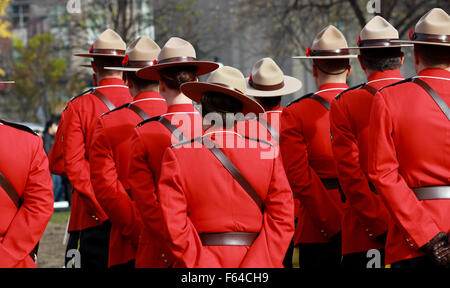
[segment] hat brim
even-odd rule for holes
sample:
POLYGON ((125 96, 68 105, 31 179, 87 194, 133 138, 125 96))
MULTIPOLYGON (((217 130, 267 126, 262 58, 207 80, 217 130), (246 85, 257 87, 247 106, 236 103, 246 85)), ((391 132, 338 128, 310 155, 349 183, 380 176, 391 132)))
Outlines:
POLYGON ((289 76, 284 75, 284 87, 278 90, 266 91, 256 89, 249 84, 249 76, 246 80, 247 87, 246 91, 246 95, 252 96, 255 97, 273 97, 289 95, 298 91, 302 88, 302 83, 299 79, 289 76))
POLYGON ((100 57, 108 57, 119 58, 123 58, 126 56, 124 55, 114 55, 110 54, 94 53, 84 53, 80 54, 75 54, 72 56, 83 57, 89 58, 100 57))
POLYGON ((414 45, 408 44, 397 44, 393 45, 385 46, 378 45, 380 46, 374 46, 356 47, 349 47, 345 49, 352 50, 359 50, 372 49, 389 48, 400 48, 407 47, 411 47, 414 45))
POLYGON ((131 72, 136 72, 140 70, 141 68, 124 67, 106 67, 103 69, 116 71, 131 72))
POLYGON ((0 81, 0 84, 15 84, 15 81, 0 81))
POLYGON ((393 43, 402 44, 422 44, 427 45, 444 46, 450 46, 450 43, 438 42, 431 42, 423 41, 405 40, 392 40, 393 43))
POLYGON ((181 89, 182 93, 192 100, 200 104, 202 96, 205 92, 217 92, 225 94, 230 96, 240 101, 243 105, 243 114, 253 113, 258 114, 265 112, 263 107, 258 103, 254 100, 244 94, 237 91, 232 90, 220 85, 202 82, 188 82, 181 85, 181 89))
POLYGON ((218 63, 207 61, 191 61, 189 62, 174 62, 158 64, 146 67, 140 69, 136 72, 138 77, 149 80, 153 80, 157 81, 160 80, 160 76, 159 71, 166 68, 181 66, 188 66, 197 67, 196 75, 199 76, 210 73, 220 67, 218 63))
POLYGON ((294 56, 291 58, 296 59, 353 59, 358 57, 358 55, 340 55, 338 56, 294 56))

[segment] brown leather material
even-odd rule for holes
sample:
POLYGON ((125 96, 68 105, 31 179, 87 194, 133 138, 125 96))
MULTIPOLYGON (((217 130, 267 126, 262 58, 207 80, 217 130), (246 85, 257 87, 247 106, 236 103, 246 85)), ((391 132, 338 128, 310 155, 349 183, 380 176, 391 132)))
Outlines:
POLYGON ((180 130, 174 125, 166 118, 162 116, 158 116, 156 120, 157 121, 164 125, 172 134, 173 135, 181 142, 187 141, 187 140, 180 130))
POLYGON ((104 103, 110 111, 114 110, 116 108, 114 104, 102 93, 98 90, 95 90, 91 93, 94 95, 104 103))
POLYGON ((430 186, 426 187, 412 188, 413 191, 418 199, 419 200, 431 200, 446 199, 450 199, 450 186, 430 186))
POLYGON ((142 109, 138 106, 132 103, 129 103, 126 107, 134 112, 140 116, 144 121, 150 119, 151 117, 142 109))
POLYGON ((331 104, 323 98, 315 94, 313 94, 310 98, 318 102, 328 110, 330 110, 330 108, 331 104))
POLYGON ((125 68, 142 68, 155 65, 156 62, 154 61, 129 61, 123 64, 124 69, 125 68))
MULTIPOLYGON (((5 176, 0 171, 0 185, 10 198, 15 205, 17 209, 18 211, 22 205, 22 201, 19 195, 15 189, 5 176)), ((34 249, 31 251, 29 255, 33 260, 35 262, 37 261, 37 257, 39 246, 39 242, 38 242, 34 249)))
POLYGON ((435 42, 450 43, 450 35, 437 35, 431 34, 419 33, 413 32, 411 35, 411 40, 425 42, 435 42))
POLYGON ((277 130, 270 125, 264 118, 259 118, 259 122, 267 129, 273 138, 275 138, 276 142, 279 143, 280 136, 277 130))
POLYGON ((250 80, 248 81, 250 86, 258 90, 265 91, 273 91, 281 89, 284 87, 284 81, 278 84, 272 85, 262 85, 254 83, 254 81, 252 80, 250 80))
POLYGON ((240 90, 228 85, 222 83, 212 82, 208 84, 218 85, 224 87, 233 91, 235 91, 241 94, 242 94, 246 95, 241 91, 240 90))
POLYGON ((178 62, 193 62, 197 61, 197 59, 193 57, 189 57, 186 56, 182 57, 175 57, 161 60, 156 63, 158 64, 162 64, 178 62))
POLYGON ((203 246, 251 246, 257 237, 258 237, 259 233, 255 232, 224 232, 222 233, 203 233, 199 234, 200 238, 202 242, 203 246))
POLYGON ((220 149, 216 147, 214 143, 210 140, 206 138, 202 138, 203 143, 214 155, 221 163, 225 168, 241 186, 253 200, 260 210, 263 211, 264 207, 263 201, 260 196, 253 187, 242 174, 239 170, 226 156, 220 149))
POLYGON ((368 85, 364 85, 364 86, 360 88, 365 90, 374 96, 375 96, 378 90, 377 89, 373 87, 368 85))
POLYGON ((399 40, 397 39, 369 39, 367 40, 360 40, 358 44, 358 47, 365 47, 384 46, 388 48, 388 47, 394 45, 399 45, 390 41, 392 40, 399 40))
POLYGON ((447 118, 449 121, 450 119, 450 110, 447 104, 446 103, 433 88, 420 78, 413 78, 412 82, 418 85, 426 91, 433 99, 447 118))
POLYGON ((334 56, 349 55, 349 51, 346 49, 337 49, 335 50, 311 50, 309 56, 334 56))
POLYGON ((117 55, 121 55, 125 56, 126 51, 125 50, 113 49, 93 49, 88 53, 95 54, 100 54, 117 55))

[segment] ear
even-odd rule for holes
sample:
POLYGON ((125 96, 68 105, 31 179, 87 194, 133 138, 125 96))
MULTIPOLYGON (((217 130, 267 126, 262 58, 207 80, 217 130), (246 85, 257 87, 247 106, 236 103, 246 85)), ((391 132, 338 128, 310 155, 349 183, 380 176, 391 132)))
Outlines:
POLYGON ((313 77, 316 78, 318 77, 318 74, 317 67, 314 63, 312 66, 313 77))
POLYGON ((162 93, 166 91, 166 87, 164 83, 162 82, 164 81, 159 81, 159 89, 160 93, 162 93))
POLYGON ((199 81, 198 77, 196 77, 194 82, 199 82, 199 81))
POLYGON ((347 77, 349 77, 351 73, 351 69, 352 69, 351 65, 348 66, 348 70, 346 76, 347 77))
POLYGON ((91 61, 91 66, 94 72, 97 73, 98 73, 96 65, 95 66, 94 61, 91 61))
POLYGON ((421 61, 420 62, 420 58, 419 54, 418 54, 416 49, 414 49, 414 61, 415 65, 418 65, 421 61))

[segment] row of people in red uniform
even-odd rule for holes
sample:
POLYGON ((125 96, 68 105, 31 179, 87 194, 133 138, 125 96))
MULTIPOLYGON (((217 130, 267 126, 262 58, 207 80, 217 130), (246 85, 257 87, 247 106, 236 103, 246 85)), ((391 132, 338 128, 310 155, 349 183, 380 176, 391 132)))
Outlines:
MULTIPOLYGON (((111 29, 103 33, 84 57, 93 58, 92 67, 99 82, 95 88, 71 100, 62 115, 61 128, 49 157, 52 173, 66 173, 74 187, 69 231, 70 235, 68 249, 79 249, 83 268, 180 267, 281 267, 294 231, 294 214, 297 219, 294 244, 299 250, 300 268, 341 266, 341 254, 346 267, 365 267, 369 249, 386 250, 386 263, 399 267, 443 265, 449 262, 448 231, 448 193, 450 164, 445 154, 450 137, 442 136, 449 127, 445 106, 450 96, 444 85, 449 81, 447 52, 450 18, 442 9, 434 9, 420 19, 412 36, 418 77, 397 83, 404 78, 399 71, 403 57, 397 31, 381 17, 373 18, 361 32, 357 47, 350 47, 338 29, 331 25, 320 32, 306 55, 295 58, 313 59, 313 71, 319 90, 281 109, 280 97, 300 90, 301 82, 293 77, 285 76, 272 59, 265 58, 257 62, 247 80, 237 69, 197 60, 193 46, 180 38, 171 38, 161 50, 152 40, 142 37, 127 46, 111 29), (201 104, 202 114, 215 113, 225 117, 227 113, 265 113, 256 121, 245 118, 241 126, 236 122, 207 125, 191 101, 201 104), (349 89, 345 81, 350 73, 350 58, 358 57, 369 83, 349 89), (197 83, 197 77, 215 70, 205 83, 197 83), (359 57, 349 53, 353 48, 360 51, 359 57)), ((25 252, 33 248, 51 213, 42 208, 35 235, 24 247, 14 247, 6 251, 14 256, 23 255, 28 262, 0 262, 1 266, 30 267, 25 252)), ((15 238, 3 236, 2 243, 15 238)))

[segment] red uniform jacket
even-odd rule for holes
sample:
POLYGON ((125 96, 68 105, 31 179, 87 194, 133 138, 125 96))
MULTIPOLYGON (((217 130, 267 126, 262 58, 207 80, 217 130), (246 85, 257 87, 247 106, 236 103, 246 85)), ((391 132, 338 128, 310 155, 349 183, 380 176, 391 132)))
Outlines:
POLYGON ((53 193, 52 182, 48 166, 48 161, 41 138, 31 133, 23 131, 0 122, 0 170, 15 189, 22 201, 19 211, 6 192, 0 186, 0 268, 36 268, 34 261, 29 255, 42 236, 53 212, 53 193))
MULTIPOLYGON (((390 223, 386 247, 386 262, 391 263, 406 259, 423 255, 419 248, 427 243, 440 231, 448 233, 450 229, 450 200, 418 200, 411 188, 440 185, 450 186, 450 122, 445 116, 431 97, 421 87, 414 83, 404 83, 381 90, 375 97, 369 123, 369 176, 394 219, 390 223)), ((450 104, 450 72, 439 69, 426 69, 419 73, 420 77, 434 89, 449 106, 450 104)))
MULTIPOLYGON (((129 194, 130 186, 128 180, 128 174, 131 139, 135 126, 144 120, 137 113, 127 108, 122 108, 103 115, 99 120, 96 128, 93 133, 89 160, 91 172, 91 180, 97 200, 111 221, 112 225, 110 240, 109 259, 109 266, 123 264, 135 259, 140 233, 142 226, 142 221, 134 203, 129 194)), ((132 103, 142 109, 150 118, 166 113, 167 109, 166 102, 158 92, 142 92, 135 97, 132 103)))
MULTIPOLYGON (((341 230, 341 221, 343 205, 338 189, 326 190, 320 179, 338 178, 331 146, 329 111, 324 106, 315 100, 306 97, 284 108, 281 118, 281 124, 280 147, 285 169, 294 195, 299 198, 300 207, 296 207, 298 222, 294 238, 294 243, 323 243, 327 241, 341 230)), ((345 84, 339 83, 331 83, 320 86, 318 94, 329 103, 333 101, 335 96, 349 87, 345 84)))
POLYGON ((52 174, 59 175, 65 175, 64 168, 63 145, 63 136, 64 118, 64 114, 65 110, 61 113, 61 117, 60 119, 57 132, 55 136, 54 144, 52 146, 48 155, 49 163, 49 167, 52 174))
MULTIPOLYGON (((82 96, 74 99, 68 104, 64 114, 64 124, 63 131, 64 171, 68 177, 73 187, 73 191, 69 231, 79 231, 88 228, 98 226, 109 218, 107 216, 98 203, 95 197, 90 178, 89 153, 90 143, 93 131, 96 126, 98 118, 104 113, 109 111, 106 105, 93 94, 86 94, 82 96)), ((133 100, 128 89, 120 79, 105 79, 100 82, 98 90, 100 91, 117 107, 133 100)))
MULTIPOLYGON (((161 162, 165 149, 179 142, 164 125, 156 121, 150 121, 136 128, 132 138, 129 174, 128 178, 132 194, 143 220, 144 226, 139 242, 138 249, 136 256, 136 267, 141 268, 162 268, 167 267, 172 264, 173 260, 170 251, 162 240, 165 236, 163 221, 159 203, 156 194, 156 186, 160 173, 161 162)), ((202 135, 202 120, 199 113, 192 104, 176 104, 170 106, 164 117, 172 122, 183 134, 188 139, 194 138, 202 135)))
MULTIPOLYGON (((347 254, 367 251, 371 249, 383 249, 385 244, 375 240, 375 237, 386 232, 388 227, 389 214, 378 195, 370 190, 367 171, 368 167, 368 130, 370 111, 374 95, 362 88, 346 90, 337 101, 333 101, 330 111, 333 153, 336 160, 340 185, 350 206, 344 211, 342 227, 342 253, 347 254)), ((385 86, 403 80, 402 76, 398 70, 390 70, 392 71, 376 72, 369 76, 367 85, 377 90, 385 86)))
MULTIPOLYGON (((294 231, 294 210, 292 193, 284 171, 280 157, 272 157, 272 159, 261 159, 262 148, 226 148, 220 148, 223 152, 240 171, 264 201, 263 214, 255 203, 224 167, 206 147, 194 148, 187 145, 166 150, 162 164, 160 180, 158 186, 158 193, 167 229, 169 233, 169 244, 173 253, 177 260, 173 267, 244 268, 257 267, 280 268, 294 231), (251 246, 203 246, 199 236, 200 233, 219 233, 221 232, 259 232, 258 236, 251 246)), ((230 131, 214 131, 204 135, 219 145, 225 137, 227 143, 235 143, 234 147, 251 147, 248 140, 230 131), (222 136, 226 132, 226 137, 222 136)))

